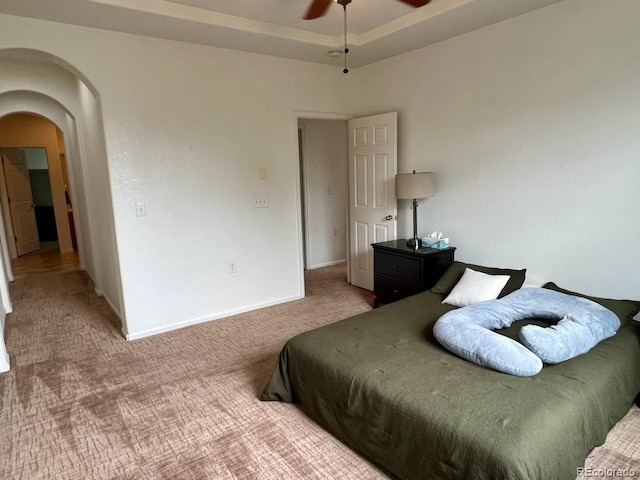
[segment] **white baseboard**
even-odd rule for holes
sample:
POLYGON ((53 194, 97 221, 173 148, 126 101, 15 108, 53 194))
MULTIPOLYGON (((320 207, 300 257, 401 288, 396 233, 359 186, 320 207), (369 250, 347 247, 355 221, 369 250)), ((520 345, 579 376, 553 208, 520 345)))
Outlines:
MULTIPOLYGON (((0 373, 2 373, 6 372, 10 370, 10 365, 9 356, 7 352, 5 351, 0 357, 0 373)), ((4 344, 3 347, 4 349, 4 344)))
POLYGON ((1 311, 0 316, 0 373, 6 372, 10 370, 10 361, 8 353, 6 349, 4 334, 4 329, 6 317, 6 313, 1 311))
POLYGON ((124 337, 128 339, 128 335, 126 331, 125 325, 123 321, 120 313, 108 296, 105 295, 103 291, 96 290, 95 290, 95 294, 104 299, 110 308, 112 312, 117 318, 122 326, 121 331, 124 337))
MULTIPOLYGON (((3 307, 6 313, 6 314, 11 313, 12 313, 13 309, 12 308, 12 304, 10 299, 6 299, 8 300, 6 301, 3 301, 3 307)), ((2 299, 4 300, 4 298, 2 299)))
MULTIPOLYGON (((94 292, 105 300, 111 309, 118 319, 122 322, 121 314, 109 297, 104 294, 104 291, 94 288, 94 292)), ((94 285, 96 285, 96 282, 94 278, 86 267, 81 265, 79 268, 90 278, 94 285)))
MULTIPOLYGON (((112 311, 116 316, 123 325, 122 317, 120 312, 108 296, 104 294, 104 291, 93 288, 96 295, 103 298, 109 306, 112 311)), ((84 267, 80 266, 81 270, 83 270, 92 281, 94 285, 96 284, 95 280, 88 270, 84 267)), ((123 332, 125 336, 126 338, 126 333, 123 332)))
POLYGON ((91 280, 94 284, 95 286, 96 282, 95 279, 91 273, 86 267, 85 265, 81 264, 79 265, 79 269, 85 273, 91 280))
POLYGON ((341 259, 343 260, 340 260, 318 264, 308 266, 307 269, 312 270, 310 269, 315 269, 332 266, 341 264, 346 263, 346 259, 341 259))
POLYGON ((229 310, 218 314, 205 316, 160 327, 136 332, 131 332, 127 333, 123 328, 122 332, 127 340, 135 340, 163 333, 181 328, 227 317, 255 310, 304 298, 301 294, 280 299, 275 301, 229 310))
POLYGON ((108 296, 104 295, 104 292, 100 292, 96 291, 96 294, 104 299, 107 303, 120 322, 122 323, 122 317, 119 311, 115 306, 108 296))

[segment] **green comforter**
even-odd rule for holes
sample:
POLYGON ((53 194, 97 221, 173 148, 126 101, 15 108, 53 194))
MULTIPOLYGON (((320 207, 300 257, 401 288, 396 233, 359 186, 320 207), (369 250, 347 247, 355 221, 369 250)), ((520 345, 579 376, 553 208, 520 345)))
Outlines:
MULTIPOLYGON (((281 353, 272 377, 260 399, 299 402, 304 412, 344 442, 403 479, 429 479, 572 480, 576 478, 576 468, 584 465, 586 455, 594 447, 603 443, 610 428, 626 414, 640 388, 640 323, 631 322, 586 354, 557 365, 545 365, 541 373, 533 377, 523 378, 497 372, 458 358, 441 347, 432 335, 432 324, 451 307, 441 304, 441 296, 427 292, 300 335, 288 341, 281 353)), ((523 321, 501 332, 517 339, 517 332, 523 321)))

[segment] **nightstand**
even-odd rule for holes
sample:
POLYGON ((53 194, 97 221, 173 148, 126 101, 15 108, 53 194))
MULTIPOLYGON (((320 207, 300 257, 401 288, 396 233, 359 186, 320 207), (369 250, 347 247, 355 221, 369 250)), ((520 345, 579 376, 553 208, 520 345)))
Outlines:
POLYGON ((417 250, 406 246, 406 241, 401 239, 371 244, 374 251, 374 283, 373 308, 378 307, 380 303, 390 303, 429 289, 434 285, 453 262, 455 247, 450 247, 443 249, 421 248, 417 250))

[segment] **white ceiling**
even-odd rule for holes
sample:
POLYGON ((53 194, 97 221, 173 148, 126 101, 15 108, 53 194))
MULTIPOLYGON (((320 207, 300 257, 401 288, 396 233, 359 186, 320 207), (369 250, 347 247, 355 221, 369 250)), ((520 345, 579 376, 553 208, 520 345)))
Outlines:
MULTIPOLYGON (((331 6, 327 15, 317 20, 302 20, 310 0, 1 0, 0 13, 22 16, 201 44, 241 50, 327 64, 341 65, 343 60, 329 57, 328 51, 341 48, 343 41, 343 8, 337 4, 331 6)), ((395 0, 354 0, 348 7, 349 55, 349 66, 355 68, 372 63, 556 3, 563 0, 434 0, 423 8, 415 9, 395 0)))

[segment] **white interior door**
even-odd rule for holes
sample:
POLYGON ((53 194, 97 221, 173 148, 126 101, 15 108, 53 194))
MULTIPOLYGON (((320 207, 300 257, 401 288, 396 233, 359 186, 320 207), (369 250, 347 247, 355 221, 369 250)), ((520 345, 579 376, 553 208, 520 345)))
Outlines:
POLYGON ((3 165, 7 187, 11 215, 18 256, 34 251, 40 248, 31 187, 25 153, 18 149, 3 149, 3 165))
POLYGON ((373 291, 373 251, 370 245, 378 242, 396 239, 397 231, 396 215, 398 210, 395 192, 395 176, 397 172, 397 112, 383 114, 349 120, 349 197, 350 246, 349 275, 351 284, 373 291))

